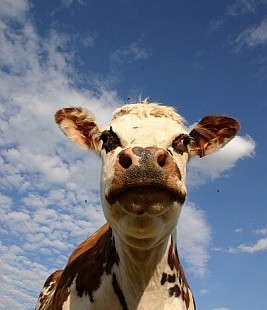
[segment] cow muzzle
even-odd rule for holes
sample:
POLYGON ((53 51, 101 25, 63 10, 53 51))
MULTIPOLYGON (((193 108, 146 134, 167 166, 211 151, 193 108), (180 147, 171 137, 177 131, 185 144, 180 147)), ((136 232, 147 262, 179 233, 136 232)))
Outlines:
POLYGON ((153 147, 134 147, 123 150, 118 154, 114 167, 114 176, 109 187, 105 192, 105 197, 110 205, 119 202, 126 211, 135 214, 151 213, 156 214, 163 212, 165 207, 176 201, 181 204, 185 201, 186 192, 181 180, 181 173, 169 152, 161 148, 153 147))

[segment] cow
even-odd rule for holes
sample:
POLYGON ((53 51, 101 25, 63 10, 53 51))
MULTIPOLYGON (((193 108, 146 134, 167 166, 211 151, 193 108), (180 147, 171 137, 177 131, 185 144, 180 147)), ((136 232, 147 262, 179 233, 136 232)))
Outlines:
POLYGON ((196 156, 202 157, 219 149, 234 137, 240 129, 239 122, 233 118, 217 115, 205 116, 189 132, 184 125, 184 118, 171 107, 145 101, 137 103, 127 104, 115 110, 112 121, 108 127, 102 128, 97 124, 92 113, 83 108, 65 108, 58 111, 55 115, 56 122, 67 137, 77 145, 93 151, 102 158, 102 166, 100 191, 103 210, 107 223, 73 251, 64 269, 54 272, 45 283, 36 305, 37 310, 81 309, 92 310, 160 310, 164 309, 191 310, 196 309, 195 302, 178 255, 176 240, 176 226, 186 195, 186 164, 191 157, 196 156))

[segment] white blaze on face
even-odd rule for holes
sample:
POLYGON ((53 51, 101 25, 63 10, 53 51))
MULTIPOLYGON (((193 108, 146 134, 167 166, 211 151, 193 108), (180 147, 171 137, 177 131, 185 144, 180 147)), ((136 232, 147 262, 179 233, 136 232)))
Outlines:
POLYGON ((159 117, 151 116, 140 118, 138 115, 127 114, 119 117, 112 121, 110 125, 112 129, 118 136, 122 146, 113 151, 106 154, 106 152, 102 150, 102 155, 103 161, 101 187, 103 191, 109 186, 114 174, 114 166, 118 153, 123 149, 136 146, 143 147, 155 146, 172 152, 173 158, 181 172, 182 182, 185 183, 186 171, 186 163, 188 159, 188 155, 186 152, 182 155, 175 152, 172 148, 172 142, 179 134, 186 133, 186 130, 181 123, 179 123, 175 120, 165 117, 159 117))

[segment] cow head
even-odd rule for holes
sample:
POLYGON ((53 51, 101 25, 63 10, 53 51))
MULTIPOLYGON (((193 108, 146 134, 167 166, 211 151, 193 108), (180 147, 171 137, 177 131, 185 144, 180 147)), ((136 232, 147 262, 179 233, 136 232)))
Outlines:
POLYGON ((104 212, 107 220, 123 241, 134 247, 150 248, 159 243, 171 233, 177 222, 186 194, 185 182, 186 178, 186 164, 189 158, 196 155, 202 157, 224 146, 239 131, 239 123, 234 119, 223 116, 206 116, 188 133, 183 124, 183 118, 171 108, 156 104, 138 103, 123 106, 115 111, 111 124, 106 128, 101 129, 97 124, 92 114, 82 108, 68 108, 60 110, 55 114, 56 121, 64 133, 77 144, 94 151, 102 158, 101 196, 104 212))

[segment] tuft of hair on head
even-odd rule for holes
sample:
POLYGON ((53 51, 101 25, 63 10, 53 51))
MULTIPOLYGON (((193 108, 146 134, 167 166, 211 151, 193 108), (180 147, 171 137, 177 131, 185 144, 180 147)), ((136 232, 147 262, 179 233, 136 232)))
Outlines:
POLYGON ((141 95, 140 94, 139 101, 140 103, 145 104, 149 104, 150 102, 149 101, 149 97, 145 97, 143 100, 141 95))
POLYGON ((114 111, 113 116, 113 120, 128 114, 135 115, 136 115, 141 118, 145 118, 150 116, 159 117, 165 117, 171 119, 172 119, 180 124, 184 124, 184 118, 176 112, 176 111, 173 107, 167 106, 162 105, 156 102, 154 102, 148 103, 148 99, 147 98, 141 102, 136 103, 126 104, 119 108, 114 111))

